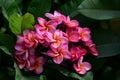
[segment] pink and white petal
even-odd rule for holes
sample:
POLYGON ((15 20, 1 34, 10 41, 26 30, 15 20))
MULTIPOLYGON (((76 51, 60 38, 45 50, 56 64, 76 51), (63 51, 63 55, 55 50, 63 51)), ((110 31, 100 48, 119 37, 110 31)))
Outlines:
POLYGON ((88 47, 91 47, 89 46, 93 45, 93 41, 91 40, 87 41, 84 41, 84 45, 88 47))
POLYGON ((40 17, 38 17, 38 23, 42 26, 46 26, 44 25, 48 22, 46 20, 40 17))
POLYGON ((54 42, 57 41, 53 38, 53 34, 49 32, 46 32, 45 35, 46 36, 45 39, 47 42, 54 42))
POLYGON ((22 69, 25 67, 25 63, 23 64, 19 63, 18 66, 21 70, 22 69))
POLYGON ((92 68, 90 63, 86 62, 83 62, 83 63, 85 66, 85 68, 87 71, 91 69, 92 68))
POLYGON ((87 72, 85 68, 82 68, 79 72, 78 70, 78 74, 79 74, 83 75, 87 72))
POLYGON ((84 57, 82 56, 81 56, 78 61, 78 66, 80 66, 82 62, 84 57))
POLYGON ((16 44, 15 47, 16 50, 20 51, 24 51, 26 49, 24 45, 20 44, 16 44))
POLYGON ((66 21, 66 23, 69 23, 70 21, 70 16, 67 16, 66 21))
POLYGON ((24 39, 18 39, 16 42, 16 44, 20 44, 23 45, 24 43, 24 39))
POLYGON ((91 38, 90 34, 83 33, 82 36, 82 41, 89 41, 91 38))
POLYGON ((47 13, 44 15, 50 19, 54 19, 54 18, 53 14, 47 13))
POLYGON ((79 34, 76 32, 72 32, 70 36, 69 34, 69 40, 72 42, 79 42, 79 34))
POLYGON ((39 57, 37 60, 41 65, 42 66, 46 63, 46 59, 43 57, 39 57))
POLYGON ((18 34, 17 37, 19 39, 23 39, 23 34, 18 34))
POLYGON ((47 28, 48 26, 48 32, 54 33, 56 29, 57 28, 52 25, 48 25, 47 28))
POLYGON ((34 26, 35 30, 36 28, 36 32, 41 32, 39 31, 43 30, 47 28, 44 26, 39 25, 41 24, 37 24, 35 25, 34 26))
POLYGON ((18 39, 16 43, 17 43, 20 44, 18 43, 23 43, 24 39, 23 38, 23 34, 21 34, 17 35, 17 37, 18 39))
POLYGON ((62 14, 60 12, 56 11, 54 11, 54 16, 62 16, 62 14))
POLYGON ((15 55, 18 56, 16 55, 20 55, 24 54, 25 51, 15 51, 15 55))
POLYGON ((61 43, 64 44, 68 44, 69 42, 68 38, 63 36, 61 39, 61 43))
POLYGON ((63 55, 59 55, 53 58, 54 63, 58 64, 62 63, 63 59, 63 55))
POLYGON ((60 43, 62 42, 59 41, 51 43, 50 47, 53 48, 51 47, 56 48, 57 48, 62 44, 60 43))
POLYGON ((63 43, 63 45, 62 43, 58 49, 64 51, 68 51, 68 44, 67 43, 63 43))
POLYGON ((35 71, 36 74, 39 74, 43 72, 43 68, 44 67, 40 66, 36 68, 35 71))
POLYGON ((69 51, 62 51, 63 55, 64 58, 67 59, 71 59, 71 56, 69 51))
POLYGON ((91 54, 95 55, 93 56, 98 56, 99 54, 96 48, 96 46, 97 45, 93 44, 89 46, 89 50, 91 54))
POLYGON ((31 67, 27 69, 30 71, 32 71, 36 69, 34 68, 36 67, 32 66, 31 67))
POLYGON ((55 47, 50 45, 51 50, 55 53, 58 53, 58 49, 60 48, 55 48, 55 47))
POLYGON ((87 32, 89 35, 91 33, 90 29, 85 27, 85 28, 82 29, 87 32))
POLYGON ((77 64, 74 64, 73 66, 76 71, 78 74, 82 74, 82 75, 86 73, 86 69, 84 68, 79 67, 77 64))
POLYGON ((27 43, 24 45, 28 48, 32 47, 34 44, 32 41, 31 43, 27 43))
POLYGON ((60 31, 61 30, 56 30, 54 34, 54 38, 58 38, 61 37, 60 34, 61 36, 60 31))
POLYGON ((26 68, 29 69, 31 65, 30 61, 28 59, 26 62, 26 68))
POLYGON ((55 27, 56 28, 58 24, 56 20, 51 20, 47 22, 47 25, 51 25, 52 27, 50 28, 55 27))
POLYGON ((29 56, 29 61, 32 66, 35 62, 36 56, 34 54, 33 56, 29 56))
POLYGON ((71 26, 77 26, 75 27, 79 26, 79 22, 76 20, 71 20, 71 22, 73 25, 71 26))
POLYGON ((76 71, 76 72, 80 71, 80 69, 77 64, 74 64, 73 66, 76 71))
POLYGON ((29 40, 30 39, 35 35, 35 32, 30 30, 30 31, 27 36, 29 40))
POLYGON ((47 53, 47 55, 51 57, 55 57, 59 55, 58 53, 54 53, 52 50, 48 50, 47 53))

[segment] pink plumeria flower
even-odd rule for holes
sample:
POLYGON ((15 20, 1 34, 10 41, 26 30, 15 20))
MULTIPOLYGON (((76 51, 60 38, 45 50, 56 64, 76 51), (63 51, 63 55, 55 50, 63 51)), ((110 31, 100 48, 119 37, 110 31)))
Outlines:
POLYGON ((19 68, 21 69, 25 67, 28 67, 26 68, 30 67, 30 63, 29 60, 31 56, 33 57, 34 56, 34 52, 35 52, 34 48, 29 48, 31 49, 27 49, 22 51, 16 51, 14 54, 14 56, 17 61, 19 68))
POLYGON ((79 35, 79 39, 81 39, 83 41, 87 41, 91 39, 90 33, 91 33, 89 28, 85 28, 77 27, 79 35))
POLYGON ((53 20, 47 21, 44 19, 40 17, 38 17, 38 23, 40 24, 37 24, 34 26, 38 34, 41 33, 39 34, 43 34, 48 31, 49 32, 54 32, 55 31, 58 24, 57 21, 53 20))
POLYGON ((65 25, 69 28, 74 28, 79 26, 79 22, 76 20, 70 20, 70 17, 69 16, 65 18, 65 16, 63 20, 63 21, 65 25))
POLYGON ((33 56, 35 51, 34 48, 30 48, 30 49, 25 46, 24 37, 24 35, 26 35, 28 34, 23 33, 25 34, 23 35, 23 34, 18 35, 18 39, 15 46, 16 52, 15 51, 14 56, 17 61, 19 68, 21 69, 25 67, 30 67, 29 57, 30 55, 33 56))
POLYGON ((83 75, 88 71, 91 69, 91 64, 87 62, 81 62, 83 61, 83 57, 81 57, 78 62, 78 63, 73 65, 74 68, 78 74, 83 75))
POLYGON ((47 56, 53 57, 53 59, 54 63, 58 64, 62 63, 63 59, 70 59, 71 58, 70 54, 68 50, 68 44, 64 44, 62 45, 57 48, 53 48, 49 50, 48 50, 47 54, 49 55, 47 56))
POLYGON ((18 40, 16 41, 15 50, 20 51, 24 53, 26 49, 25 43, 24 40, 24 35, 22 34, 18 34, 20 35, 17 35, 18 40))
POLYGON ((61 44, 68 43, 68 41, 67 37, 63 36, 66 34, 60 30, 56 30, 53 34, 49 32, 46 32, 46 40, 49 42, 51 42, 51 47, 58 48, 61 44))
POLYGON ((96 45, 91 41, 93 40, 90 40, 83 43, 88 47, 88 49, 89 51, 92 55, 97 56, 99 55, 97 49, 96 50, 96 45))
POLYGON ((30 48, 28 47, 37 47, 39 41, 38 41, 40 37, 33 31, 31 30, 25 30, 23 33, 28 35, 24 35, 24 40, 26 44, 25 43, 26 47, 30 48))
POLYGON ((82 56, 86 55, 87 51, 87 50, 80 46, 72 46, 72 48, 70 50, 71 57, 71 61, 76 61, 77 60, 82 56))
POLYGON ((79 35, 78 31, 74 30, 70 28, 67 28, 66 32, 68 36, 69 41, 72 42, 79 42, 79 35))
POLYGON ((47 13, 44 15, 50 19, 55 20, 59 23, 58 24, 62 23, 62 19, 64 18, 64 15, 57 11, 54 11, 54 14, 48 13, 47 13))
POLYGON ((26 62, 27 61, 23 60, 23 56, 25 55, 21 54, 23 55, 17 55, 15 54, 20 54, 22 53, 17 51, 14 53, 14 57, 17 61, 18 66, 21 70, 22 69, 25 67, 26 63, 26 62))
POLYGON ((28 69, 31 71, 33 71, 37 74, 39 74, 43 72, 43 67, 46 61, 44 57, 40 57, 36 58, 30 62, 33 62, 31 63, 31 67, 28 69))

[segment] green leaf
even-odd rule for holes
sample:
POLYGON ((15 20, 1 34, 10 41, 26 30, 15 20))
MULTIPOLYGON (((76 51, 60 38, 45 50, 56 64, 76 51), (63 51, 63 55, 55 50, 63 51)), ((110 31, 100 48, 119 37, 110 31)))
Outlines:
POLYGON ((32 0, 29 6, 28 7, 28 12, 32 13, 35 17, 36 18, 40 16, 41 17, 46 17, 44 15, 45 13, 50 11, 51 7, 51 0, 32 0))
POLYGON ((40 80, 47 80, 45 75, 40 75, 40 80))
POLYGON ((99 52, 100 53, 98 57, 107 57, 114 56, 120 54, 120 43, 112 43, 108 44, 98 45, 97 48, 99 52))
POLYGON ((104 20, 118 18, 120 18, 120 14, 119 16, 120 12, 119 10, 106 10, 92 9, 84 9, 82 10, 82 9, 78 11, 85 16, 86 16, 93 19, 104 20))
POLYGON ((89 18, 101 20, 107 19, 120 18, 120 14, 119 16, 120 12, 120 7, 119 9, 115 6, 119 6, 120 5, 116 3, 120 3, 120 1, 116 0, 117 1, 112 1, 108 2, 108 0, 103 0, 105 1, 99 0, 85 0, 79 5, 79 10, 77 11, 85 16, 89 17, 89 18))
POLYGON ((34 16, 32 14, 28 13, 27 13, 23 16, 18 15, 20 14, 12 14, 9 18, 9 26, 11 30, 14 34, 20 34, 23 30, 28 29, 34 29, 33 26, 33 25, 35 21, 34 20, 34 16))
POLYGON ((70 1, 60 7, 59 10, 60 12, 66 15, 70 15, 72 17, 77 16, 75 15, 79 14, 78 9, 80 8, 78 8, 82 1, 85 1, 83 0, 70 0, 70 1))
POLYGON ((0 49, 7 54, 11 56, 12 56, 12 52, 11 54, 8 49, 4 46, 0 46, 0 49))
MULTIPOLYGON (((9 19, 9 26, 11 30, 14 34, 20 34, 21 32, 21 28, 22 20, 22 16, 21 16, 18 14, 13 14, 9 17, 8 21, 9 19)), ((27 23, 26 22, 26 24, 27 24, 27 23)))
POLYGON ((93 76, 92 72, 88 72, 83 76, 81 76, 75 73, 71 72, 68 71, 63 69, 59 69, 60 72, 65 76, 75 78, 79 80, 93 80, 93 76))
POLYGON ((4 45, 5 47, 9 49, 10 52, 13 52, 14 48, 13 50, 14 47, 15 41, 13 38, 14 37, 9 36, 11 35, 0 33, 0 43, 4 45))
POLYGON ((22 14, 20 9, 17 4, 15 0, 0 0, 0 7, 2 7, 2 12, 5 18, 8 19, 8 17, 14 13, 17 13, 22 14))
POLYGON ((68 77, 74 78, 80 80, 93 80, 93 76, 92 72, 88 71, 90 72, 88 72, 83 76, 81 76, 76 73, 69 71, 68 70, 64 68, 59 66, 60 65, 56 65, 50 62, 49 64, 49 68, 50 67, 57 70, 58 71, 65 76, 68 77))
POLYGON ((14 61, 14 67, 16 72, 15 75, 15 80, 23 80, 23 77, 16 63, 14 61))
POLYGON ((34 29, 33 24, 35 23, 34 18, 35 17, 31 14, 29 13, 27 13, 23 16, 22 23, 22 30, 29 29, 34 29))
POLYGON ((90 72, 88 72, 83 76, 83 80, 93 80, 93 74, 90 70, 90 72))
POLYGON ((107 57, 114 56, 120 54, 120 35, 116 33, 111 32, 113 31, 107 30, 99 30, 101 29, 94 31, 92 33, 92 39, 93 39, 95 44, 97 45, 97 49, 99 53, 99 56, 97 57, 107 57))

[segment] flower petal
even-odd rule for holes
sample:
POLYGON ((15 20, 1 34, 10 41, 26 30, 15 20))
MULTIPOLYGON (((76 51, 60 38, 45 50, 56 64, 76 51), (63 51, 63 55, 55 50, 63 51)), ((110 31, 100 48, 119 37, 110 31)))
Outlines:
POLYGON ((87 41, 91 39, 91 38, 90 34, 87 34, 87 32, 84 32, 82 35, 82 41, 87 41))
POLYGON ((45 25, 47 21, 44 19, 40 17, 38 17, 38 22, 41 26, 45 26, 45 25))
POLYGON ((54 42, 57 41, 53 38, 53 34, 49 32, 46 32, 45 36, 45 40, 48 42, 54 42))
POLYGON ((51 13, 47 13, 44 15, 50 19, 54 19, 54 17, 51 13))
POLYGON ((87 72, 85 68, 81 69, 79 72, 78 70, 78 74, 79 74, 83 75, 87 72))
POLYGON ((62 63, 63 59, 63 55, 60 55, 53 58, 54 63, 58 64, 62 63))
POLYGON ((78 42, 79 40, 79 36, 78 32, 74 31, 75 32, 71 32, 71 34, 69 36, 69 40, 72 42, 78 42))
POLYGON ((70 59, 71 57, 71 56, 68 50, 64 51, 62 51, 63 57, 66 59, 70 59))
POLYGON ((59 41, 55 42, 53 42, 50 47, 53 48, 51 47, 58 48, 61 44, 61 42, 59 41))
POLYGON ((85 67, 75 64, 73 66, 77 73, 82 75, 86 73, 87 71, 85 67))
POLYGON ((91 44, 89 47, 89 49, 90 53, 94 55, 94 56, 98 56, 99 55, 97 49, 96 50, 96 45, 95 44, 91 44))
POLYGON ((71 20, 68 25, 68 27, 73 28, 77 27, 79 24, 80 23, 76 20, 71 20))
POLYGON ((81 65, 82 62, 84 57, 82 56, 81 56, 78 61, 78 65, 81 65))
POLYGON ((63 15, 59 12, 58 11, 54 11, 54 16, 60 16, 63 15))
POLYGON ((43 68, 44 67, 40 66, 36 68, 35 71, 36 74, 39 74, 43 72, 43 68))
POLYGON ((60 54, 55 53, 51 50, 48 50, 47 53, 48 56, 55 57, 59 55, 60 54))
POLYGON ((83 62, 83 63, 85 66, 85 68, 87 71, 91 69, 91 64, 87 62, 83 62))
POLYGON ((16 44, 15 47, 16 50, 21 51, 25 51, 25 49, 26 49, 24 45, 20 44, 16 44))
POLYGON ((25 62, 24 64, 20 64, 19 62, 18 66, 21 70, 22 69, 25 67, 25 62))

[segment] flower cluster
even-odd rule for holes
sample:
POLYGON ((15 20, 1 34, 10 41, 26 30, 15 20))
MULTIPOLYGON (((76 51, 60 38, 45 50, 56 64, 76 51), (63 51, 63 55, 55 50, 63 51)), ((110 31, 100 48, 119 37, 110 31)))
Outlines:
POLYGON ((83 29, 80 25, 79 27, 79 22, 76 20, 71 20, 69 16, 66 17, 66 16, 56 11, 54 11, 54 14, 48 13, 45 14, 45 16, 50 20, 43 19, 45 18, 38 17, 38 24, 36 24, 34 25, 35 31, 31 30, 27 30, 23 31, 23 33, 18 35, 18 39, 15 46, 16 51, 14 55, 20 69, 26 69, 29 71, 33 71, 37 74, 39 74, 43 71, 43 67, 46 61, 46 57, 44 56, 48 56, 52 58, 53 58, 53 62, 56 64, 60 64, 66 59, 71 61, 72 64, 73 62, 73 67, 78 74, 84 74, 89 70, 91 69, 91 64, 87 62, 83 62, 83 59, 85 55, 89 52, 95 56, 98 56, 98 53, 96 49, 96 45, 92 42, 90 34, 91 33, 90 29, 86 27, 84 28, 83 29), (46 49, 46 52, 43 52, 46 54, 42 54, 43 50, 41 48, 42 45, 42 48, 46 49))

